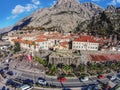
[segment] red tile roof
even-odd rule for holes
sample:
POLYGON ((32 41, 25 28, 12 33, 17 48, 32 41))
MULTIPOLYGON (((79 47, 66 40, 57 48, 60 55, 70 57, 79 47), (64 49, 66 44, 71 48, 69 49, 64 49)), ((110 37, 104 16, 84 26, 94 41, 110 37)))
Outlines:
POLYGON ((98 43, 98 41, 92 36, 84 35, 86 36, 81 36, 73 40, 73 41, 78 42, 87 42, 98 43))
POLYGON ((31 40, 27 40, 17 39, 12 39, 12 41, 21 43, 33 45, 38 45, 34 43, 35 42, 31 40))
POLYGON ((44 42, 48 40, 41 38, 40 38, 34 41, 37 42, 44 42))
POLYGON ((120 54, 110 54, 108 55, 90 55, 91 60, 94 61, 112 61, 117 60, 115 61, 120 61, 120 54))

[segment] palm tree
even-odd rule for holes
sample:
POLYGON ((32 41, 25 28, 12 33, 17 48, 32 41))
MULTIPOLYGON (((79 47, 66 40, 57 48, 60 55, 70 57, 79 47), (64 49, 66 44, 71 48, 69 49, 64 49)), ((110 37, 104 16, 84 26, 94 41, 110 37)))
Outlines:
POLYGON ((100 69, 96 71, 99 71, 100 75, 101 74, 105 73, 105 70, 107 70, 105 66, 102 64, 100 64, 99 68, 100 69))
POLYGON ((95 74, 98 69, 97 64, 90 64, 87 68, 89 72, 90 70, 90 73, 95 74))
POLYGON ((65 72, 67 74, 71 72, 71 67, 69 65, 65 65, 64 64, 63 69, 65 72))
POLYGON ((78 67, 79 71, 81 72, 85 72, 85 65, 84 64, 80 64, 78 67))
POLYGON ((53 64, 52 64, 49 69, 51 73, 52 74, 56 74, 58 70, 57 66, 53 64))
POLYGON ((33 40, 32 45, 34 45, 34 50, 36 48, 36 44, 33 40))
POLYGON ((21 51, 20 44, 21 43, 15 42, 14 49, 14 53, 21 51))

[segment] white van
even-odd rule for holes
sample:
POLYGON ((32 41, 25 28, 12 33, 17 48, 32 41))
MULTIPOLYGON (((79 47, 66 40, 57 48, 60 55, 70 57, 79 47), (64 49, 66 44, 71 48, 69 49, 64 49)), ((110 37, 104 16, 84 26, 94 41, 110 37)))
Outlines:
POLYGON ((21 86, 20 89, 21 90, 31 90, 32 89, 30 85, 24 84, 26 85, 21 86))

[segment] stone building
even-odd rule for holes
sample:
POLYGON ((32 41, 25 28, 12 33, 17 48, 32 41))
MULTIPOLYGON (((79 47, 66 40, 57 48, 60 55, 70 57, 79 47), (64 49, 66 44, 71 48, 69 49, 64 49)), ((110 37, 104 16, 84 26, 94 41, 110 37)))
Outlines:
POLYGON ((81 62, 81 56, 80 52, 77 51, 77 52, 70 50, 69 51, 67 50, 63 51, 57 51, 52 53, 49 57, 49 63, 52 64, 62 64, 60 63, 70 65, 72 64, 79 65, 81 62))
POLYGON ((75 50, 89 50, 98 51, 99 46, 99 42, 94 38, 96 37, 85 35, 83 35, 77 38, 72 41, 72 49, 75 50))

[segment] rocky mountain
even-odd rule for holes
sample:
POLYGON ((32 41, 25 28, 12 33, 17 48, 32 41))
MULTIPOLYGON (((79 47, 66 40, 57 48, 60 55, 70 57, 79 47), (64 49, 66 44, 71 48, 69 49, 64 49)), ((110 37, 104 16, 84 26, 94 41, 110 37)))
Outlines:
POLYGON ((19 23, 16 23, 12 29, 13 30, 15 30, 27 27, 34 27, 32 28, 39 27, 43 27, 47 29, 48 30, 56 30, 66 32, 73 31, 78 25, 78 23, 81 23, 87 20, 89 20, 96 14, 103 11, 104 10, 100 7, 94 4, 90 3, 82 4, 78 2, 80 1, 74 0, 58 0, 55 5, 49 8, 44 8, 37 11, 30 15, 31 16, 26 17, 18 22, 19 23), (92 9, 93 8, 95 9, 92 9))
POLYGON ((7 27, 5 28, 1 28, 0 30, 0 34, 9 32, 12 28, 13 27, 7 27))
POLYGON ((104 9, 97 5, 93 3, 81 3, 77 0, 58 0, 56 3, 56 4, 49 8, 43 8, 39 10, 38 10, 30 15, 31 16, 26 17, 15 24, 11 30, 29 29, 33 30, 34 29, 41 29, 51 31, 55 30, 65 32, 71 32, 69 31, 76 32, 80 32, 85 31, 90 32, 94 34, 99 34, 109 36, 107 35, 114 34, 118 34, 120 37, 120 8, 117 8, 111 5, 112 6, 109 6, 105 9, 104 9))
POLYGON ((83 5, 91 12, 95 15, 96 15, 104 11, 105 10, 101 7, 95 4, 90 2, 83 3, 83 5))
POLYGON ((95 34, 100 34, 104 36, 108 36, 112 34, 117 34, 119 37, 120 39, 120 8, 117 8, 113 6, 108 6, 105 10, 97 15, 95 15, 95 16, 90 19, 92 20, 88 20, 78 24, 77 29, 76 27, 76 32, 84 31, 85 30, 91 32, 95 34))

